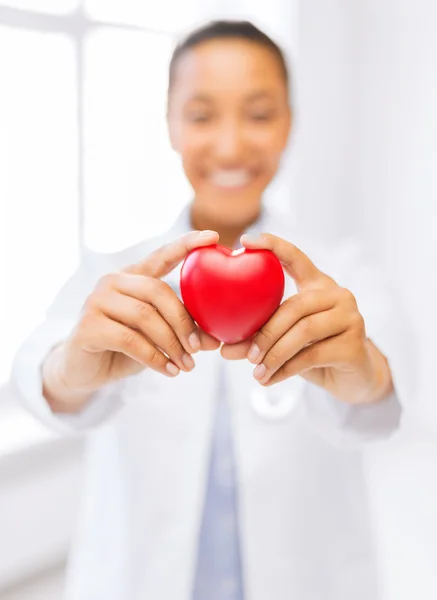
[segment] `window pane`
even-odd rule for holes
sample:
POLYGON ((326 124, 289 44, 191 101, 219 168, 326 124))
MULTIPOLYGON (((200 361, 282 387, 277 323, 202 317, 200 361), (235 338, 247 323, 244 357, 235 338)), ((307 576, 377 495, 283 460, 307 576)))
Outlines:
POLYGON ((191 194, 177 159, 170 147, 165 123, 167 72, 172 44, 167 36, 119 30, 99 30, 88 38, 86 45, 85 116, 85 241, 88 246, 99 251, 115 251, 165 230, 191 194))
POLYGON ((158 2, 131 0, 85 0, 84 5, 89 15, 93 18, 103 21, 145 26, 160 31, 179 31, 191 26, 194 22, 202 16, 202 0, 162 0, 158 2))
POLYGON ((37 12, 46 12, 56 14, 68 13, 78 7, 80 0, 0 0, 0 6, 6 6, 19 9, 26 9, 37 12))
POLYGON ((0 238, 0 382, 7 378, 12 357, 20 342, 39 321, 57 290, 76 265, 78 257, 77 120, 75 65, 74 49, 68 38, 58 34, 37 33, 0 27, 0 55, 9 59, 0 62, 0 238))

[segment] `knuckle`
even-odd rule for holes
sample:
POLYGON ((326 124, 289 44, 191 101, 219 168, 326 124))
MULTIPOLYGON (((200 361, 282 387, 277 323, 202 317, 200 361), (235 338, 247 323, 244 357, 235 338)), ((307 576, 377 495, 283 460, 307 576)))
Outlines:
POLYGON ((257 340, 261 345, 264 343, 268 343, 273 339, 274 335, 272 331, 268 325, 264 325, 259 331, 258 333, 257 340))
POLYGON ((339 286, 337 282, 325 272, 320 272, 321 282, 324 289, 331 289, 338 288, 339 286))
POLYGON ((356 306, 356 300, 354 295, 349 289, 345 288, 339 288, 340 292, 340 297, 343 302, 349 305, 356 306))
POLYGON ((167 295, 169 290, 169 286, 165 282, 160 279, 154 278, 149 278, 149 282, 153 289, 155 295, 159 297, 163 297, 167 295))
POLYGON ((110 273, 106 274, 99 278, 95 287, 91 294, 89 295, 84 304, 84 307, 88 309, 90 308, 93 309, 98 308, 101 304, 103 300, 108 294, 112 294, 117 288, 120 278, 120 273, 110 273))
POLYGON ((85 314, 91 313, 94 314, 99 314, 104 306, 108 303, 108 298, 112 297, 113 293, 113 288, 105 285, 100 286, 99 283, 96 287, 85 300, 82 306, 82 313, 85 314))
POLYGON ((317 361, 319 356, 319 349, 317 345, 318 344, 311 344, 306 348, 305 353, 305 357, 307 362, 312 363, 317 361))
POLYGON ((177 316, 177 320, 180 325, 182 326, 191 325, 192 321, 191 317, 187 311, 186 311, 182 305, 181 305, 178 310, 177 316))
POLYGON ((265 358, 264 362, 274 368, 278 363, 280 363, 281 359, 280 352, 279 354, 278 350, 274 347, 270 349, 265 358))
POLYGON ((314 318, 311 316, 307 316, 301 319, 301 325, 303 332, 305 336, 310 338, 313 336, 314 332, 314 318))
POLYGON ((169 350, 172 351, 180 350, 180 344, 179 340, 176 335, 172 334, 169 340, 168 345, 169 350))
POLYGON ((159 271, 165 271, 171 268, 173 264, 174 260, 172 254, 172 250, 173 248, 171 244, 166 244, 158 249, 155 254, 155 268, 156 272, 159 271))
POLYGON ((152 306, 149 304, 142 302, 138 302, 135 306, 135 311, 137 315, 141 321, 147 321, 156 313, 156 309, 152 306))
POLYGON ((359 311, 354 311, 351 315, 350 320, 350 324, 352 329, 357 332, 361 334, 365 329, 365 324, 364 319, 359 311))
POLYGON ((161 354, 156 348, 152 348, 148 357, 148 362, 151 367, 156 367, 160 366, 161 362, 162 355, 161 354))
POLYGON ((292 316, 296 321, 308 312, 309 306, 311 306, 312 299, 314 296, 314 291, 307 291, 305 292, 300 292, 288 298, 284 303, 286 307, 288 314, 292 316))
POLYGON ((306 302, 305 295, 302 293, 297 293, 288 298, 285 302, 286 305, 288 309, 294 310, 298 312, 305 306, 306 302))
POLYGON ((122 347, 124 347, 130 349, 136 347, 136 346, 138 342, 138 334, 132 330, 127 330, 129 331, 124 331, 121 335, 121 339, 122 347))

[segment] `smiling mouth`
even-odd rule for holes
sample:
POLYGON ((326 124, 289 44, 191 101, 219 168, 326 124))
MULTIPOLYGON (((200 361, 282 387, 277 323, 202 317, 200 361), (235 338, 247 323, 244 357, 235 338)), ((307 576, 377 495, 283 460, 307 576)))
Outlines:
POLYGON ((234 189, 238 189, 246 187, 254 180, 254 173, 246 169, 228 169, 226 170, 217 170, 212 172, 209 177, 210 181, 214 186, 229 190, 234 189))

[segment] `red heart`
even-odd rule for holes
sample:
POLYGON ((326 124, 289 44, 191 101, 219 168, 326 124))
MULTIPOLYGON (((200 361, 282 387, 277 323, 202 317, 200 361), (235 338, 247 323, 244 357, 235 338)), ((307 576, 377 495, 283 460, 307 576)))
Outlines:
POLYGON ((271 251, 242 249, 232 252, 221 244, 194 249, 186 258, 181 269, 181 295, 187 310, 202 329, 220 341, 227 343, 236 343, 251 337, 269 320, 280 304, 283 297, 285 283, 283 270, 280 261, 271 251))

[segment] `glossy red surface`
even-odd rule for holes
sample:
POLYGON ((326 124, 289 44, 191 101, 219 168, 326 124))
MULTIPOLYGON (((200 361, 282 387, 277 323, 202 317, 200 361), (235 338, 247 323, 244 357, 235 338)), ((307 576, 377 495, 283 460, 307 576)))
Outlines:
POLYGON ((181 270, 181 295, 187 310, 202 329, 220 341, 227 343, 236 343, 252 337, 277 309, 283 298, 285 281, 282 265, 274 254, 267 250, 252 250, 242 249, 233 253, 224 246, 214 245, 193 250, 186 258, 181 270))

